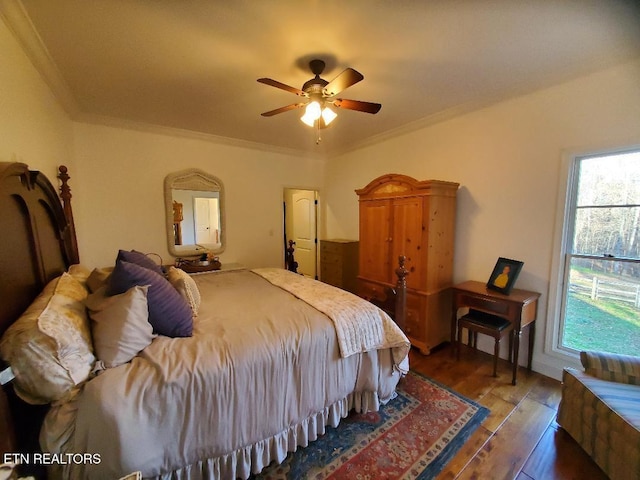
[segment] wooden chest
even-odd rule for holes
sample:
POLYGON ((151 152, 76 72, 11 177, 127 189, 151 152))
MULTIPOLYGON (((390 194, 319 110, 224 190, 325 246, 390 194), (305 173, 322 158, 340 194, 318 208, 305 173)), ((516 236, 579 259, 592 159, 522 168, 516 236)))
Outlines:
POLYGON ((359 256, 359 246, 357 241, 340 239, 320 240, 320 280, 324 282, 356 294, 359 256))

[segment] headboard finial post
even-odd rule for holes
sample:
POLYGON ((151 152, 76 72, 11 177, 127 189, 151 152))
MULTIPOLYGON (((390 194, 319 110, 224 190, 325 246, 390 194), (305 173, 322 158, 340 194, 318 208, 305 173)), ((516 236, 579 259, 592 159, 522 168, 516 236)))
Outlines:
POLYGON ((288 242, 289 247, 286 249, 285 258, 286 269, 295 273, 299 273, 297 271, 298 266, 298 262, 295 261, 294 254, 295 248, 294 246, 296 241, 290 240, 288 242))
POLYGON ((407 313, 406 308, 406 297, 407 283, 406 278, 409 273, 405 266, 406 256, 400 255, 398 259, 398 267, 395 271, 397 276, 396 293, 395 320, 401 329, 405 330, 406 318, 407 313))
POLYGON ((58 169, 59 171, 58 177, 61 181, 60 190, 60 196, 62 200, 64 213, 70 229, 70 239, 72 243, 72 250, 74 252, 75 257, 70 259, 71 263, 79 263, 77 239, 71 204, 71 199, 72 197, 71 190, 68 184, 70 177, 68 174, 68 168, 64 165, 60 165, 58 169))

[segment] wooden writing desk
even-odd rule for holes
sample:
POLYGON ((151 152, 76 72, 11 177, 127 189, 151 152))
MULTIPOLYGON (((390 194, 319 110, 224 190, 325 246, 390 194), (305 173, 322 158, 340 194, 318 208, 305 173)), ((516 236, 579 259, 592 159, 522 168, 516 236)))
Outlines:
POLYGON ((485 283, 476 281, 467 281, 452 287, 452 296, 453 308, 451 324, 451 340, 457 349, 461 347, 456 344, 457 321, 458 319, 457 312, 459 308, 466 307, 483 311, 506 319, 514 325, 513 336, 513 350, 508 357, 513 359, 513 369, 512 384, 516 386, 520 338, 524 327, 529 326, 528 370, 531 370, 538 300, 540 293, 522 290, 513 289, 508 296, 487 288, 485 283))

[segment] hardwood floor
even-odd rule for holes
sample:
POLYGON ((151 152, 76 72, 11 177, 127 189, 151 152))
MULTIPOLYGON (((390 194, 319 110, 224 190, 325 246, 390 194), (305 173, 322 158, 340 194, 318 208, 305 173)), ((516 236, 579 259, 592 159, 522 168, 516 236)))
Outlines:
POLYGON ((506 361, 500 360, 497 379, 492 376, 492 356, 463 346, 460 361, 456 361, 449 344, 426 357, 413 349, 410 355, 411 369, 432 378, 490 409, 490 415, 472 435, 463 447, 436 479, 547 480, 564 480, 573 479, 606 480, 607 477, 570 436, 561 429, 555 421, 557 409, 561 396, 561 383, 553 379, 521 368, 518 373, 518 385, 511 386, 511 367, 506 361))

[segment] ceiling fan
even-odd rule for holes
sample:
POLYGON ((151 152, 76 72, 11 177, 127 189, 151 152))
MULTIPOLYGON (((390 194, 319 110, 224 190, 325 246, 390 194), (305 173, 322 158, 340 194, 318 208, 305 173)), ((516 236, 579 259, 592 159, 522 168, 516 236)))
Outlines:
POLYGON ((262 113, 262 116, 268 117, 291 110, 306 107, 305 113, 300 119, 309 126, 315 125, 319 128, 326 128, 337 115, 328 107, 330 106, 373 114, 377 113, 381 108, 382 104, 339 98, 335 98, 339 93, 364 79, 362 74, 351 68, 346 69, 329 82, 319 77, 325 67, 325 62, 318 59, 309 61, 309 67, 315 77, 304 83, 301 89, 290 86, 269 78, 260 78, 256 81, 296 94, 309 100, 292 104, 262 113))

